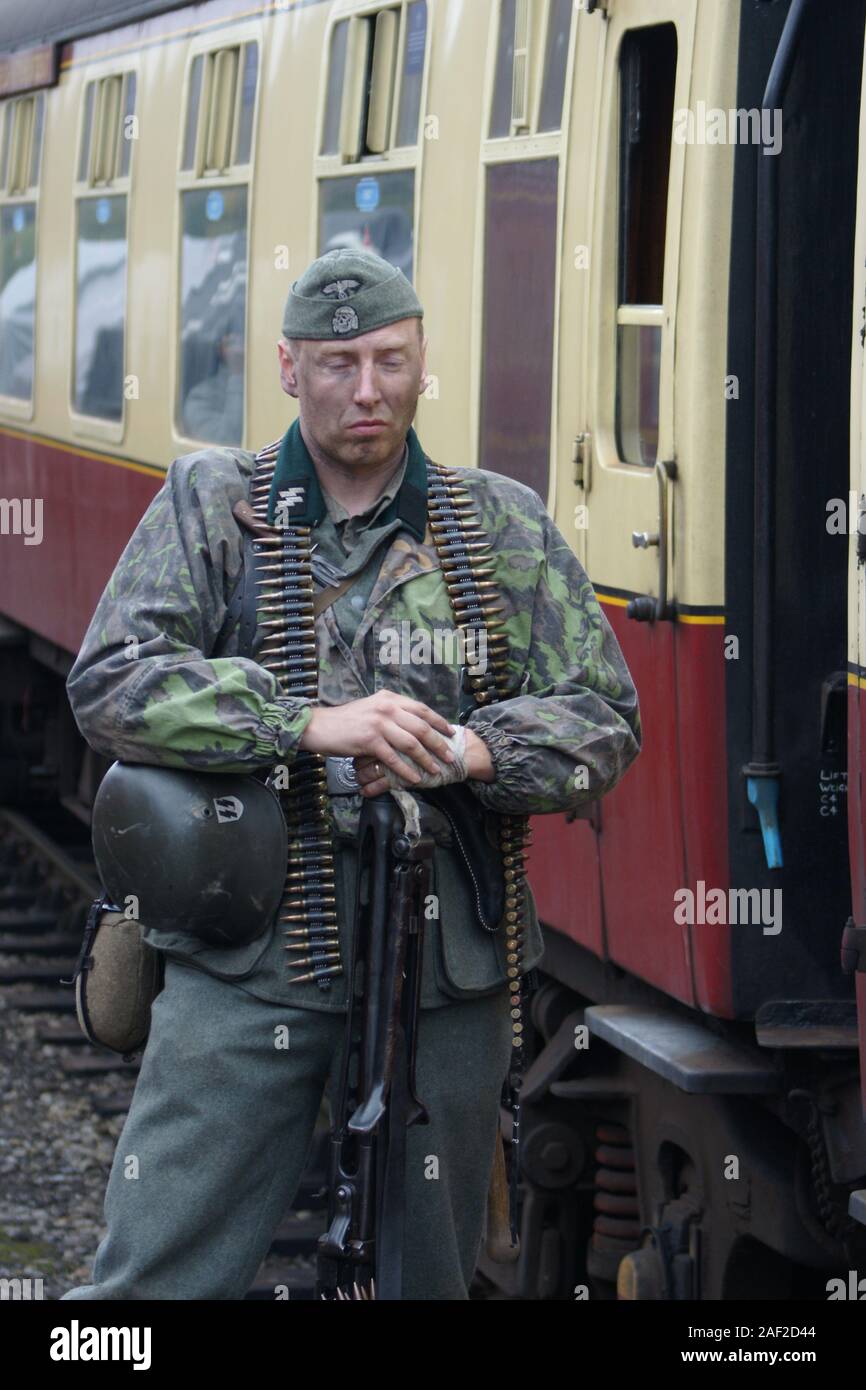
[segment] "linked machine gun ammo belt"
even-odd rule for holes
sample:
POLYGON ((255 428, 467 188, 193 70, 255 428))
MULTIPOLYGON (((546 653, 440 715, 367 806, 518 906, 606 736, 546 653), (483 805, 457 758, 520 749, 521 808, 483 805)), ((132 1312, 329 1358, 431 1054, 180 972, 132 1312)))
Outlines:
MULTIPOLYGON (((251 641, 249 630, 244 634, 244 624, 261 627, 266 634, 257 661, 275 675, 283 695, 318 699, 318 682, 310 527, 290 524, 275 529, 267 524, 268 499, 280 443, 279 439, 258 453, 249 497, 256 530, 251 546, 256 590, 246 580, 241 634, 251 641)), ((332 977, 342 974, 336 901, 333 837, 328 809, 326 762, 322 755, 300 750, 292 763, 288 788, 279 790, 289 836, 285 888, 278 915, 284 931, 289 968, 295 983, 315 980, 322 993, 330 992, 332 977)))

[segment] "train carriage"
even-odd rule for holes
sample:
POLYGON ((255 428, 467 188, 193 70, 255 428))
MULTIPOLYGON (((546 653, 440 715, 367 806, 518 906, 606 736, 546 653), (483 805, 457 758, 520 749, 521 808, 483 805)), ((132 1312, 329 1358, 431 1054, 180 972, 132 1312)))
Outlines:
POLYGON ((520 1298, 568 1297, 575 1287, 632 1299, 815 1296, 864 1249, 866 1150, 860 1075, 866 1076, 866 842, 863 831, 864 543, 851 517, 862 508, 864 347, 863 0, 826 7, 803 0, 215 0, 193 5, 71 0, 0 12, 0 635, 2 646, 0 797, 30 807, 55 797, 85 821, 106 762, 82 744, 62 684, 112 567, 173 458, 211 443, 254 449, 285 431, 287 405, 276 374, 277 317, 291 281, 313 256, 336 246, 370 246, 407 272, 425 304, 432 376, 415 424, 433 459, 506 473, 536 489, 587 570, 639 687, 644 751, 620 787, 574 817, 537 817, 530 875, 548 940, 526 1096, 521 1260, 511 1272, 484 1270, 520 1298))

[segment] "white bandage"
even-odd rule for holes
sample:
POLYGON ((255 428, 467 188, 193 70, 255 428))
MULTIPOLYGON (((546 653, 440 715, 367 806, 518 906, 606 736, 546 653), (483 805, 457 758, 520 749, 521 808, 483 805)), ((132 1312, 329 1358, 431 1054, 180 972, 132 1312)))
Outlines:
POLYGON ((466 757, 466 728, 457 724, 451 737, 444 740, 455 756, 454 761, 447 763, 438 758, 432 751, 426 750, 438 765, 440 769, 439 773, 433 774, 422 768, 405 754, 399 755, 421 774, 421 781, 413 783, 409 783, 386 766, 382 766, 382 776, 390 788, 422 791, 466 780, 467 776, 466 757))

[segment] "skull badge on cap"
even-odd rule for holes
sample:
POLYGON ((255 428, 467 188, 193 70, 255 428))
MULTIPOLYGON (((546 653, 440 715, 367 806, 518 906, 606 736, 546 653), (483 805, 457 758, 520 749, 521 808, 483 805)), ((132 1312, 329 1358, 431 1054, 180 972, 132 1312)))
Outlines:
MULTIPOLYGON (((344 334, 355 331, 359 326, 358 317, 354 309, 349 306, 341 306, 335 311, 332 321, 333 330, 335 334, 344 334)), ((353 279, 341 279, 323 287, 322 292, 324 296, 335 296, 340 300, 346 300, 360 288, 360 281, 353 279)))

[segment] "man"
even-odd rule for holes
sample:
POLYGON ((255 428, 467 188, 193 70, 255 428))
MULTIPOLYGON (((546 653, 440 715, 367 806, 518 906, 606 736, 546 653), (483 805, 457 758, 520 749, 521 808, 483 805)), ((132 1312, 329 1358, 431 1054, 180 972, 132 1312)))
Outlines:
MULTIPOLYGON (((563 811, 609 791, 638 753, 641 738, 637 696, 618 645, 580 565, 530 488, 490 472, 457 470, 490 541, 504 638, 495 661, 509 688, 508 698, 476 706, 464 667, 480 668, 482 653, 413 656, 413 637, 455 629, 455 615, 428 520, 427 462, 411 423, 427 377, 423 309, 404 274, 371 253, 340 249, 316 260, 291 288, 278 349, 282 387, 299 402, 299 417, 280 442, 269 506, 291 508, 291 521, 310 526, 315 559, 345 586, 317 618, 318 700, 286 693, 272 671, 238 653, 238 632, 226 630, 226 615, 243 556, 233 506, 247 497, 255 458, 243 450, 209 449, 177 459, 123 554, 97 609, 66 685, 77 722, 95 751, 128 761, 225 773, 292 765, 302 752, 352 760, 363 790, 332 795, 340 962, 330 972, 292 971, 280 930, 230 950, 143 925, 144 937, 167 954, 165 986, 153 1005, 151 1031, 129 1117, 120 1137, 106 1196, 107 1236, 99 1247, 91 1284, 68 1292, 65 1298, 242 1298, 297 1187, 326 1082, 338 1075, 355 884, 355 833, 363 797, 379 795, 391 784, 420 791, 435 778, 463 781, 485 825, 494 815, 563 811), (286 1025, 291 1046, 276 1050, 274 1033, 286 1025), (409 633, 409 655, 392 641, 409 633)), ((417 1083, 432 1122, 407 1131, 404 1296, 410 1299, 466 1299, 481 1240, 502 1087, 515 1037, 503 934, 478 924, 475 880, 446 836, 434 853, 436 917, 426 923, 417 1083)), ((522 969, 536 965, 544 946, 530 897, 522 969)))

